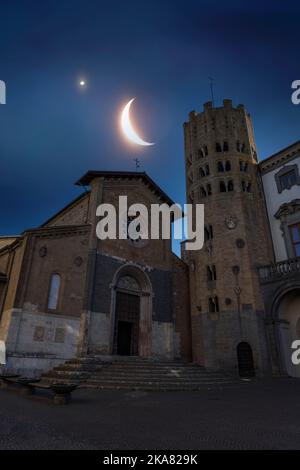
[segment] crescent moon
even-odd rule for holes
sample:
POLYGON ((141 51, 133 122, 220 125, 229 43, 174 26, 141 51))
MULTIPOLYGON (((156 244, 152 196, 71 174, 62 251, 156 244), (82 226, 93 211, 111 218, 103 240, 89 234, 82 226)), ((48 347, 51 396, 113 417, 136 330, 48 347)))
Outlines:
POLYGON ((127 138, 132 142, 139 145, 144 146, 150 146, 155 144, 151 143, 144 140, 140 137, 133 127, 131 122, 130 119, 130 108, 132 103, 135 99, 136 98, 132 98, 126 105, 123 110, 121 114, 121 126, 122 130, 127 138))

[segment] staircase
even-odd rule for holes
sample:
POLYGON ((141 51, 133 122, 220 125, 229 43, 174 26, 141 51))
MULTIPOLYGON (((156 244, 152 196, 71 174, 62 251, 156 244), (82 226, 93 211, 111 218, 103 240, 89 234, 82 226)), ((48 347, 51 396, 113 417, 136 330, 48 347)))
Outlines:
POLYGON ((148 391, 185 390, 196 390, 213 388, 220 388, 237 385, 243 383, 238 378, 217 372, 209 371, 198 365, 176 361, 159 361, 147 359, 128 357, 115 357, 109 362, 104 362, 100 359, 95 357, 72 359, 42 375, 43 382, 67 382, 78 383, 83 387, 104 390, 143 390, 148 391))

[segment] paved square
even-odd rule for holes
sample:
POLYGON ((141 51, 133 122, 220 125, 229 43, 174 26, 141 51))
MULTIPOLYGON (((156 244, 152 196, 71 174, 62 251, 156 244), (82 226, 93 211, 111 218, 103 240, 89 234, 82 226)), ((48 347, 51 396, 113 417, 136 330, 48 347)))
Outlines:
POLYGON ((74 395, 74 402, 68 406, 56 406, 43 398, 27 398, 13 392, 0 391, 0 449, 148 449, 300 449, 300 379, 271 379, 223 390, 211 390, 195 392, 119 392, 79 390, 74 395))

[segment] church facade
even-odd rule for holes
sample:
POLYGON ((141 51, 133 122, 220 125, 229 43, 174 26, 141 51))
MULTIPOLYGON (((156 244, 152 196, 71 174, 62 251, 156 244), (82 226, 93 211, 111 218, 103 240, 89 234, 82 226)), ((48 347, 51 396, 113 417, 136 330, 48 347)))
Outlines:
MULTIPOLYGON (((224 100, 222 107, 213 107, 212 103, 206 103, 202 112, 191 112, 184 128, 187 203, 205 205, 205 241, 202 250, 187 251, 183 242, 181 259, 172 252, 171 240, 160 239, 154 240, 100 240, 96 234, 96 208, 103 203, 110 203, 117 207, 119 196, 128 196, 128 205, 139 202, 149 208, 153 204, 166 204, 171 207, 173 202, 146 173, 89 171, 76 184, 89 189, 39 228, 25 231, 18 237, 0 237, 0 340, 5 341, 7 350, 7 369, 29 373, 47 370, 72 357, 94 355, 104 360, 116 356, 137 356, 154 359, 192 361, 211 369, 237 373, 246 370, 258 375, 281 374, 297 375, 295 369, 286 367, 289 355, 289 342, 297 333, 299 313, 289 302, 299 303, 300 268, 298 251, 299 203, 299 173, 296 168, 300 152, 297 144, 287 159, 295 171, 296 177, 289 176, 279 181, 287 181, 281 209, 282 218, 286 213, 286 206, 282 206, 292 198, 292 214, 286 225, 285 233, 293 235, 294 239, 286 238, 289 249, 284 255, 290 268, 268 275, 279 260, 276 256, 278 233, 274 235, 271 228, 278 225, 268 201, 273 201, 271 180, 265 177, 271 167, 285 166, 284 152, 259 163, 251 120, 243 105, 234 108, 230 100, 224 100), (293 336, 285 335, 283 350, 282 327, 292 324, 293 336), (279 302, 278 288, 282 295, 279 302)), ((286 175, 290 171, 279 168, 274 178, 286 175)))
POLYGON ((184 262, 171 252, 171 240, 142 240, 142 244, 132 240, 98 240, 96 233, 96 209, 102 203, 118 204, 119 195, 127 196, 129 205, 138 201, 148 207, 152 204, 174 204, 171 200, 145 173, 127 172, 89 172, 77 183, 91 188, 39 228, 27 231, 15 239, 2 239, 0 262, 2 275, 1 290, 1 325, 0 336, 6 343, 8 359, 8 368, 21 370, 25 369, 43 370, 48 369, 71 357, 90 354, 102 356, 121 355, 135 355, 168 359, 183 358, 191 360, 191 347, 189 318, 188 269, 184 262))

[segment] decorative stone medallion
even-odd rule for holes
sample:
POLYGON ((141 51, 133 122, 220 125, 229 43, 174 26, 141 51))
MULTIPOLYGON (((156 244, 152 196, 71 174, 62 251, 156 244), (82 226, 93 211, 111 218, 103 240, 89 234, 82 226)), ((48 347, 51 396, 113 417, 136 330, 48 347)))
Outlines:
POLYGON ((245 244, 245 241, 244 240, 239 238, 239 239, 236 240, 236 246, 241 249, 244 248, 245 244))
POLYGON ((227 228, 231 230, 236 228, 238 221, 238 219, 234 216, 230 215, 225 218, 225 224, 227 228))
POLYGON ((79 256, 75 258, 74 263, 77 267, 80 267, 81 266, 83 262, 83 258, 79 256))

